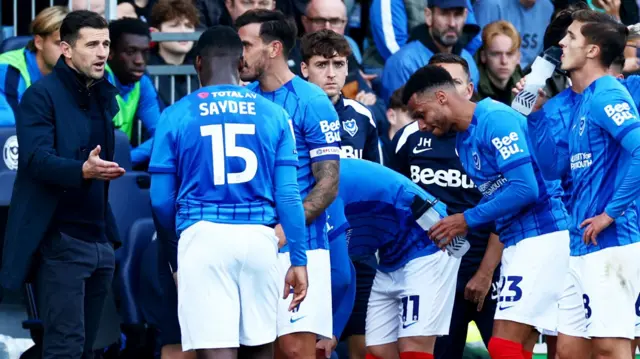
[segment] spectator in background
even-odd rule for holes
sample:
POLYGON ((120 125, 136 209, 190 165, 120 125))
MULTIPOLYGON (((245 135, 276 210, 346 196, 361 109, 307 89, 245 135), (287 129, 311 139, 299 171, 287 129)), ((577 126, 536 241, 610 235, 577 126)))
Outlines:
POLYGON ((522 39, 520 50, 522 54, 520 64, 524 68, 528 67, 534 60, 537 55, 543 51, 543 40, 545 29, 550 22, 555 8, 550 0, 477 0, 474 7, 475 15, 479 25, 484 28, 488 24, 499 20, 503 20, 512 23, 519 33, 522 39))
POLYGON ((127 2, 123 2, 118 4, 116 9, 117 13, 117 19, 128 18, 138 18, 135 8, 131 3, 127 2))
POLYGON ((345 31, 348 20, 346 6, 343 1, 319 0, 312 0, 308 2, 305 13, 301 19, 305 32, 310 33, 325 29, 330 29, 341 35, 343 35, 348 42, 351 48, 352 54, 356 61, 350 65, 353 67, 362 62, 362 56, 359 48, 356 42, 350 37, 345 35, 345 31))
POLYGON ((483 45, 479 53, 479 61, 480 83, 479 81, 477 92, 481 99, 488 97, 510 106, 515 96, 512 91, 515 86, 522 77, 522 71, 519 65, 520 59, 520 45, 521 39, 517 31, 513 25, 506 21, 496 21, 484 27, 482 35, 482 39, 483 45))
MULTIPOLYGON (((426 29, 419 29, 425 27, 425 10, 430 4, 430 0, 373 0, 370 13, 371 29, 374 43, 382 59, 386 60, 408 42, 412 41, 412 36, 415 31, 426 31, 426 29)), ((465 44, 465 48, 469 53, 474 54, 481 45, 480 33, 480 28, 476 25, 476 21, 472 9, 471 1, 467 0, 466 5, 468 13, 463 33, 468 35, 472 40, 465 44)))
POLYGON ((477 83, 479 78, 477 67, 471 54, 462 48, 460 41, 468 10, 466 0, 430 0, 429 5, 425 12, 427 31, 422 31, 418 39, 408 43, 388 59, 383 70, 382 81, 382 95, 384 100, 388 102, 389 98, 394 91, 402 86, 415 71, 427 64, 430 58, 437 53, 452 53, 461 56, 468 62, 473 83, 477 83))
MULTIPOLYGON (((141 120, 149 137, 153 136, 160 113, 157 94, 150 78, 145 75, 146 66, 149 54, 150 33, 148 25, 139 19, 126 18, 113 21, 109 24, 109 30, 111 41, 111 49, 106 67, 107 79, 117 88, 119 93, 116 98, 120 109, 119 113, 113 120, 116 128, 124 132, 134 144, 134 129, 136 120, 141 120)), ((134 166, 146 165, 149 159, 153 140, 149 139, 131 150, 131 159, 134 166)))
POLYGON ((104 17, 105 15, 105 0, 71 0, 71 4, 72 6, 71 10, 75 11, 76 10, 89 10, 98 14, 104 17))
POLYGON ((276 5, 276 0, 224 0, 225 7, 233 23, 234 23, 236 19, 247 11, 254 9, 259 9, 274 10, 276 5))
POLYGON ((24 48, 6 52, 0 55, 0 126, 15 126, 15 115, 19 103, 26 89, 45 75, 50 73, 58 61, 61 55, 59 30, 63 20, 69 11, 67 7, 56 6, 47 8, 38 14, 31 24, 31 32, 34 36, 24 48))
MULTIPOLYGON (((151 11, 157 0, 118 0, 118 11, 130 15, 127 17, 132 17, 131 14, 132 9, 135 13, 137 18, 144 22, 148 22, 151 15, 151 11)), ((104 7, 105 0, 98 0, 103 2, 102 3, 104 7)), ((90 0, 93 1, 99 1, 97 0, 90 0)), ((86 1, 84 0, 78 0, 81 1, 86 1)))
MULTIPOLYGON (((220 25, 233 26, 237 18, 249 10, 258 9, 272 10, 276 9, 276 0, 195 0, 195 3, 200 13, 200 23, 199 30, 204 30, 209 27, 216 25, 220 25)), ((286 3, 286 0, 282 0, 277 3, 286 3)), ((280 6, 277 8, 287 14, 280 6)))
MULTIPOLYGON (((150 25, 161 32, 170 33, 192 33, 199 24, 199 13, 192 0, 159 0, 152 9, 150 20, 150 25)), ((172 76, 158 76, 158 93, 161 110, 179 100, 191 92, 199 88, 198 76, 173 76, 175 80, 172 87, 172 76)), ((151 53, 149 60, 149 65, 193 65, 193 59, 187 56, 194 45, 194 41, 172 41, 170 42, 158 42, 156 50, 151 53)))

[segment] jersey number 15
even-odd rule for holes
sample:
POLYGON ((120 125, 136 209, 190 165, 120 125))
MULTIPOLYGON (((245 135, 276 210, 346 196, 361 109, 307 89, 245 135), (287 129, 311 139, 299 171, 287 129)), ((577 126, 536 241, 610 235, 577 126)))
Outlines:
POLYGON ((214 185, 237 184, 248 182, 254 178, 257 172, 258 163, 256 154, 250 149, 236 145, 236 137, 239 135, 255 135, 255 124, 217 124, 213 125, 200 126, 201 137, 211 136, 211 141, 213 161, 212 165, 213 169, 213 179, 214 185), (227 173, 226 164, 226 158, 235 157, 243 159, 246 165, 242 172, 234 173, 227 173))

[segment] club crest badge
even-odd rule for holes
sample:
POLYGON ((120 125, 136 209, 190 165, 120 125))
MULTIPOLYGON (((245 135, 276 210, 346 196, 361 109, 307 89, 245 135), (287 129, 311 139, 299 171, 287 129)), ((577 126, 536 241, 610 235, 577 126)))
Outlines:
POLYGON ((351 120, 344 121, 342 124, 344 129, 347 133, 353 137, 355 136, 358 130, 358 127, 355 119, 351 119, 351 120))

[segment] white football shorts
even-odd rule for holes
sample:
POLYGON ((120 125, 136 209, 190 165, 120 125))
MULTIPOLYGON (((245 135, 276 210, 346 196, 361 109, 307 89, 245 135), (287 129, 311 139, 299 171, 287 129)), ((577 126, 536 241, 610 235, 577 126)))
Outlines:
POLYGON ((274 341, 276 337, 276 321, 278 297, 278 284, 277 240, 274 229, 260 225, 244 225, 224 224, 200 221, 187 228, 181 235, 178 245, 178 313, 182 339, 182 347, 184 351, 197 349, 235 348, 241 345, 254 346, 266 344, 274 341))
MULTIPOLYGON (((331 270, 329 250, 321 249, 307 251, 308 290, 306 298, 292 311, 288 311, 293 297, 291 293, 287 299, 278 299, 278 308, 277 333, 278 337, 289 334, 303 332, 313 333, 322 338, 333 338, 331 283, 331 270)), ((286 273, 291 266, 289 253, 278 253, 279 269, 278 288, 281 295, 284 290, 284 280, 286 273)))
POLYGON ((525 239, 505 249, 502 256, 498 303, 496 309, 495 320, 505 320, 529 325, 535 327, 539 331, 555 332, 558 325, 558 304, 564 284, 562 279, 567 271, 569 259, 569 231, 563 230, 525 239))
POLYGON ((449 256, 446 252, 439 251, 433 254, 413 259, 401 268, 389 273, 378 270, 374 280, 368 306, 366 319, 365 338, 367 346, 381 345, 396 342, 398 338, 418 336, 437 336, 448 335, 454 302, 458 271, 461 259, 449 256))
POLYGON ((640 242, 627 245, 607 248, 581 256, 571 256, 569 264, 569 271, 565 286, 565 295, 561 304, 561 311, 559 331, 564 334, 589 338, 595 337, 600 338, 618 337, 632 339, 639 334, 637 328, 640 301, 638 295, 640 288, 640 242))

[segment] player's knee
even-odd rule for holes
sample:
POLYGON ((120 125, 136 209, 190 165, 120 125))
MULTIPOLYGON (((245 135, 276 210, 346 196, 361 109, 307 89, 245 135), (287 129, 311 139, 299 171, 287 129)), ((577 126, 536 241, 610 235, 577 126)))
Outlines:
POLYGON ((620 339, 598 339, 592 346, 592 359, 610 359, 627 357, 631 357, 630 349, 630 345, 625 346, 621 342, 624 340, 620 339), (626 356, 625 353, 629 353, 626 356))
MULTIPOLYGON (((419 353, 433 353, 435 345, 436 337, 434 336, 415 336, 411 337, 407 337, 399 338, 398 343, 398 347, 400 352, 406 352, 410 353, 414 352, 419 353)), ((411 357, 404 356, 408 359, 411 357)), ((402 354, 400 358, 403 358, 402 354)))
POLYGON ((298 359, 315 358, 315 339, 309 342, 306 337, 300 338, 291 335, 287 335, 282 337, 278 339, 280 352, 284 357, 286 359, 298 359))
POLYGON ((395 352, 397 356, 397 349, 395 346, 393 349, 388 347, 384 345, 377 345, 375 346, 367 346, 366 349, 367 353, 366 354, 365 359, 380 359, 389 357, 393 357, 394 356, 390 356, 391 352, 395 352))
POLYGON ((575 351, 571 346, 567 345, 564 345, 560 346, 556 346, 555 349, 555 358, 558 359, 571 359, 573 354, 574 355, 575 355, 575 351))

